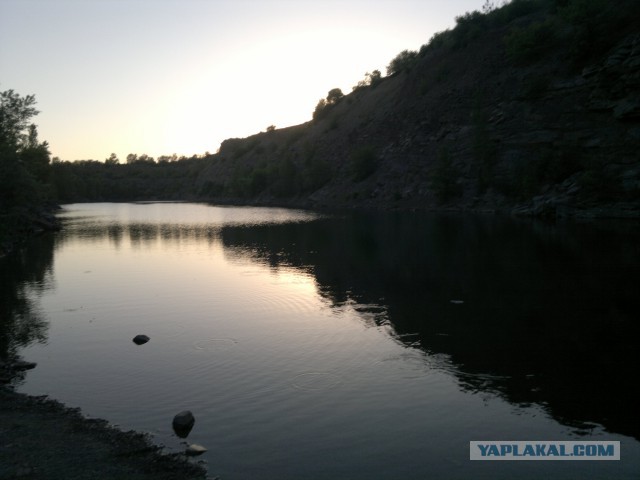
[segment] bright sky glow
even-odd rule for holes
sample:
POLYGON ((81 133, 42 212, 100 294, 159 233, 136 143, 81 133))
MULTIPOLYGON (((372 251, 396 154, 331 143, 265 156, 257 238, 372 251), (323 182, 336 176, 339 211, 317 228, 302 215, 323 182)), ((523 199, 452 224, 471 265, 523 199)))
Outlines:
POLYGON ((13 89, 22 95, 35 94, 41 114, 35 119, 42 140, 48 140, 52 154, 64 160, 88 159, 103 160, 114 151, 123 162, 128 153, 157 155, 214 153, 225 138, 250 136, 273 124, 279 128, 309 121, 317 101, 335 86, 347 93, 368 72, 378 68, 384 75, 388 62, 403 49, 419 49, 434 33, 454 26, 454 16, 482 8, 482 0, 61 0, 0 0, 0 90, 13 89))

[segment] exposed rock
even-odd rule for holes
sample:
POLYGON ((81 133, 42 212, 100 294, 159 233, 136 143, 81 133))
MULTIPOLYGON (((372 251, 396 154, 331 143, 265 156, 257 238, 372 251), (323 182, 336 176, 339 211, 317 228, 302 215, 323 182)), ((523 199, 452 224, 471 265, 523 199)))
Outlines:
POLYGON ((182 453, 164 453, 161 447, 153 444, 150 436, 132 431, 123 432, 104 420, 84 418, 79 409, 65 407, 60 403, 42 396, 33 397, 17 393, 7 388, 0 388, 0 479, 24 478, 29 479, 65 479, 98 478, 152 480, 206 480, 206 471, 201 463, 191 461, 182 453))
POLYGON ((27 370, 35 368, 38 364, 34 362, 29 362, 20 360, 11 364, 11 368, 15 370, 27 370))
POLYGON ((206 448, 198 444, 192 444, 187 447, 187 448, 185 452, 187 456, 195 456, 200 455, 206 452, 207 450, 206 448))
POLYGON ((137 345, 141 345, 146 343, 151 339, 146 335, 144 335, 140 334, 142 335, 137 335, 133 338, 133 342, 137 344, 137 345))
POLYGON ((172 424, 173 429, 177 436, 181 438, 186 438, 189 434, 194 426, 195 420, 194 416, 189 410, 178 413, 174 418, 172 424))
POLYGON ((632 119, 636 118, 640 118, 640 96, 635 98, 626 98, 618 102, 614 109, 614 115, 617 119, 622 120, 632 119))

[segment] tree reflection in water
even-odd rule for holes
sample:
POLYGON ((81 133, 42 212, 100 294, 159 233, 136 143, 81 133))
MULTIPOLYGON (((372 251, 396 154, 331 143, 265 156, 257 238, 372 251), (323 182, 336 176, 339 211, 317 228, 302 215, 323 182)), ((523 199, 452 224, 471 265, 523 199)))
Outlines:
MULTIPOLYGON (((33 239, 22 248, 0 259, 0 360, 5 362, 17 359, 18 350, 35 342, 43 343, 47 341, 48 322, 38 307, 37 298, 40 294, 51 287, 54 246, 54 234, 47 233, 33 239)), ((25 374, 23 374, 18 376, 19 381, 25 374)))

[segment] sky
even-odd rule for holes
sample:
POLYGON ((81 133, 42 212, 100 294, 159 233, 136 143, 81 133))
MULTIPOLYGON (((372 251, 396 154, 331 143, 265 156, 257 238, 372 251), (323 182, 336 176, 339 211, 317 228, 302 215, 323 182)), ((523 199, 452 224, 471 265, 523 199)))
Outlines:
POLYGON ((128 153, 156 156, 214 153, 225 138, 252 136, 272 125, 281 128, 309 121, 316 104, 332 88, 341 88, 346 95, 367 73, 378 68, 385 75, 388 62, 404 49, 418 50, 434 33, 455 26, 455 16, 482 8, 483 0, 51 0, 0 0, 0 91, 12 89, 21 95, 35 94, 40 113, 33 121, 38 125, 39 139, 48 141, 52 155, 64 160, 104 160, 113 152, 124 162, 128 153))

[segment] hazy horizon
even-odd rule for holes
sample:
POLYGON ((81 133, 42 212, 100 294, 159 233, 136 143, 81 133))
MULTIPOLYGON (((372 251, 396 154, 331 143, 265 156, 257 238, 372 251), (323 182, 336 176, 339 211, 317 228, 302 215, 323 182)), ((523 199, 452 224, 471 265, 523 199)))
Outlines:
POLYGON ((389 61, 403 49, 419 49, 434 33, 454 26, 456 16, 482 7, 483 0, 430 1, 405 0, 302 2, 283 1, 125 0, 0 0, 0 90, 13 89, 21 95, 35 94, 40 115, 35 118, 41 140, 49 141, 51 154, 65 160, 93 159, 102 161, 114 151, 123 162, 129 153, 157 155, 190 155, 216 151, 225 138, 250 136, 272 125, 281 128, 310 121, 316 102, 336 86, 346 93, 369 72, 378 69, 384 74, 389 61))

